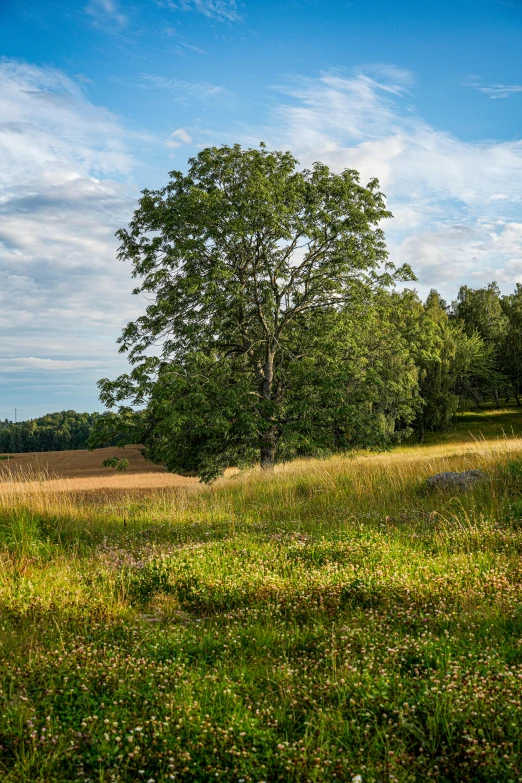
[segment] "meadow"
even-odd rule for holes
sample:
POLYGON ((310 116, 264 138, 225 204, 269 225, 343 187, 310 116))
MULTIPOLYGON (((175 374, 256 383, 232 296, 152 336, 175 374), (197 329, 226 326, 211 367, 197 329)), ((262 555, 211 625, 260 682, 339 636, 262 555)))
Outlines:
POLYGON ((232 473, 209 487, 142 465, 136 448, 127 474, 116 474, 62 451, 62 468, 53 459, 26 455, 0 462, 0 774, 6 783, 167 781, 408 783, 414 781, 514 783, 522 780, 522 416, 513 408, 462 415, 452 435, 382 453, 299 461, 278 467, 272 475, 232 473), (425 479, 436 472, 479 468, 487 477, 465 493, 428 491, 425 479))

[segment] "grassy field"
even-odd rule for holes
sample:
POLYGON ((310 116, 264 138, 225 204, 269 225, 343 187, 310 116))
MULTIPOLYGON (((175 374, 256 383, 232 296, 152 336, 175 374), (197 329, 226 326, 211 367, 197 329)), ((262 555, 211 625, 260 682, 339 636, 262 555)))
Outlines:
POLYGON ((174 487, 198 487, 198 479, 183 477, 167 473, 164 468, 146 461, 143 457, 139 446, 129 446, 124 449, 113 447, 94 451, 82 450, 0 455, 0 493, 22 488, 26 492, 31 489, 50 492, 101 493, 115 490, 121 494, 122 491, 140 489, 145 490, 162 489, 174 487), (127 458, 129 464, 124 473, 115 473, 114 469, 103 467, 103 460, 114 456, 127 458))
POLYGON ((382 454, 291 463, 264 477, 256 472, 228 476, 210 487, 135 466, 130 474, 67 475, 67 466, 42 472, 28 457, 22 471, 19 456, 0 464, 0 776, 8 783, 53 783, 57 781, 219 781, 235 783, 286 781, 381 783, 431 780, 506 783, 522 781, 522 416, 515 408, 463 416, 451 437, 382 454), (487 479, 465 494, 427 492, 424 478, 441 470, 482 469, 487 479))

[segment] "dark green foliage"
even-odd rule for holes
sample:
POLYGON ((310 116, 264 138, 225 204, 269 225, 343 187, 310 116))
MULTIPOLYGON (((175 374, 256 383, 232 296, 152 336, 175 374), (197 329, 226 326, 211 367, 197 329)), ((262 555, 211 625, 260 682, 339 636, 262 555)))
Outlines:
POLYGON ((39 418, 17 423, 9 422, 4 422, 0 428, 0 452, 6 453, 41 452, 83 449, 87 448, 87 442, 93 426, 99 414, 78 413, 70 410, 45 415, 39 418))
POLYGON ((87 441, 87 447, 91 450, 111 445, 124 446, 122 445, 141 443, 143 434, 142 414, 127 408, 121 407, 118 414, 108 411, 97 415, 87 441))
MULTIPOLYGON (((313 328, 298 331, 300 359, 280 368, 280 377, 284 382, 285 395, 279 400, 277 420, 279 431, 275 455, 280 462, 298 456, 325 455, 335 451, 357 448, 384 448, 399 441, 408 431, 406 427, 418 402, 416 387, 417 372, 398 324, 400 310, 405 304, 403 296, 382 296, 379 306, 363 309, 349 317, 346 313, 315 313, 313 328)), ((182 362, 165 365, 160 371, 145 412, 140 414, 147 457, 167 465, 170 470, 198 475, 205 480, 211 479, 230 465, 240 467, 253 464, 259 458, 257 432, 264 425, 254 378, 242 356, 232 360, 197 353, 182 362)))
POLYGON ((457 300, 453 305, 454 313, 463 323, 468 334, 478 333, 485 340, 491 343, 499 342, 505 332, 507 320, 502 310, 500 289, 494 281, 486 287, 481 289, 473 289, 463 285, 460 289, 457 300))
POLYGON ((108 467, 115 468, 119 472, 125 471, 127 468, 129 463, 128 459, 115 457, 104 459, 102 463, 104 467, 108 467))
POLYGON ((521 405, 522 381, 522 285, 518 282, 514 293, 501 298, 502 311, 506 319, 501 347, 501 368, 511 384, 518 405, 521 405))
POLYGON ((471 328, 467 331, 460 320, 450 318, 445 304, 436 291, 432 290, 425 303, 422 316, 422 342, 414 357, 419 368, 420 394, 423 402, 414 426, 422 442, 425 432, 444 432, 451 428, 460 403, 463 399, 476 398, 479 391, 493 385, 496 377, 493 352, 482 336, 471 328))
POLYGON ((497 407, 500 407, 500 396, 509 397, 509 382, 503 370, 504 362, 504 347, 507 334, 508 320, 503 311, 500 292, 498 285, 494 282, 481 289, 472 289, 467 286, 462 286, 459 292, 457 301, 453 303, 453 316, 461 324, 468 337, 478 334, 487 347, 490 355, 490 365, 487 373, 476 373, 473 383, 469 384, 468 393, 478 407, 482 400, 494 399, 497 407))
POLYGON ((322 163, 300 172, 291 153, 269 152, 266 148, 243 150, 237 146, 206 149, 189 162, 189 173, 171 172, 169 185, 159 191, 145 191, 128 229, 119 231, 121 260, 130 261, 140 282, 136 290, 151 301, 142 317, 127 325, 119 341, 133 368, 129 374, 100 381, 101 399, 107 407, 119 409, 100 418, 88 443, 93 447, 110 442, 144 444, 146 457, 174 471, 212 480, 230 466, 244 467, 260 461, 263 468, 299 455, 322 455, 354 448, 387 448, 409 433, 411 424, 422 441, 425 432, 448 432, 458 410, 493 398, 498 406, 513 393, 519 402, 522 376, 522 288, 504 298, 495 283, 479 290, 464 286, 450 309, 434 290, 423 305, 414 292, 393 293, 394 282, 414 279, 410 268, 389 265, 380 222, 390 216, 375 179, 363 188, 355 170, 334 174, 322 163))
MULTIPOLYGON (((416 380, 409 353, 392 318, 388 325, 380 314, 391 310, 385 293, 396 280, 413 279, 408 267, 396 270, 388 262, 380 220, 389 217, 376 179, 363 188, 355 170, 334 174, 322 163, 300 172, 291 154, 236 146, 206 149, 190 162, 188 175, 172 171, 170 183, 160 191, 145 191, 128 230, 119 231, 121 258, 130 262, 141 283, 136 290, 152 299, 145 314, 127 326, 119 342, 135 368, 115 381, 101 380, 101 399, 110 408, 129 400, 147 408, 133 419, 149 457, 179 472, 195 472, 206 480, 217 477, 229 465, 247 465, 260 458, 263 467, 298 453, 316 453, 357 446, 383 446, 396 439, 396 423, 410 420, 416 380), (150 349, 161 344, 161 357, 150 356, 150 349)), ((106 420, 102 424, 122 435, 117 420, 106 420)), ((119 410, 132 420, 128 407, 119 410)))

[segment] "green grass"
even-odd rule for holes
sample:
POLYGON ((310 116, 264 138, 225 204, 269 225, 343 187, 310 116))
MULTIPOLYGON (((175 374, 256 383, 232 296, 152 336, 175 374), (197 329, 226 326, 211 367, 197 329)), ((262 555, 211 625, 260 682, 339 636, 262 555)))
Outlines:
MULTIPOLYGON (((522 781, 522 440, 488 444, 463 440, 357 458, 293 463, 271 477, 234 476, 198 493, 135 493, 124 498, 9 495, 0 505, 0 774, 6 783, 53 783, 57 781, 231 781, 393 782, 420 781, 504 783, 522 781), (483 484, 463 495, 426 492, 424 477, 440 470, 479 467, 488 475, 483 484)), ((491 411, 473 423, 475 437, 497 426, 491 411)))
POLYGON ((448 433, 440 434, 427 433, 425 440, 426 444, 451 443, 463 443, 471 441, 476 438, 482 438, 486 440, 492 440, 515 437, 522 438, 522 409, 514 405, 504 405, 498 409, 491 404, 484 405, 480 410, 460 413, 457 417, 455 425, 448 433))

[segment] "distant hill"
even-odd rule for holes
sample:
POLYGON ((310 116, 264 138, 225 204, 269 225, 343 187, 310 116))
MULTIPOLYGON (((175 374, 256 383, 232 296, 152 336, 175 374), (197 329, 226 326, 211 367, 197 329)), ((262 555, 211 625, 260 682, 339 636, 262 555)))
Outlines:
POLYGON ((95 420, 100 414, 79 413, 71 410, 47 414, 42 417, 21 422, 14 423, 7 420, 0 422, 0 453, 41 452, 86 449, 87 441, 95 420))

